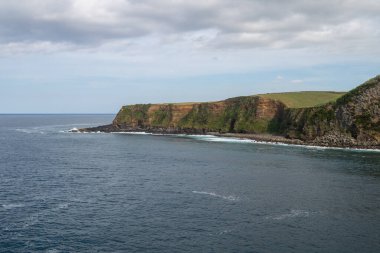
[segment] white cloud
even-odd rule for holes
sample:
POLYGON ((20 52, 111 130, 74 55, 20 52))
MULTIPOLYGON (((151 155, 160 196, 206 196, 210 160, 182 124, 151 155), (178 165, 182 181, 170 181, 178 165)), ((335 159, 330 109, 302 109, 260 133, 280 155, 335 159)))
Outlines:
POLYGON ((18 1, 0 1, 0 45, 7 48, 0 51, 22 51, 16 46, 21 44, 24 52, 35 51, 36 45, 41 51, 44 44, 47 52, 53 50, 73 50, 77 48, 104 50, 110 45, 128 41, 129 45, 138 43, 144 38, 152 38, 168 45, 181 43, 185 41, 184 46, 191 44, 196 48, 218 49, 287 48, 312 48, 322 46, 330 50, 351 50, 371 52, 380 41, 379 24, 380 1, 374 0, 328 0, 314 1, 294 0, 290 1, 274 0, 265 1, 259 0, 238 0, 234 1, 220 0, 189 1, 179 0, 112 0, 18 0, 18 1))

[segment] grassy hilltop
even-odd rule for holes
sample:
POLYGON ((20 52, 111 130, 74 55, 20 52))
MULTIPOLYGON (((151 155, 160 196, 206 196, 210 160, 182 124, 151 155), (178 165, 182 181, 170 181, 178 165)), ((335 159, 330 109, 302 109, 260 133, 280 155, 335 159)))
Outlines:
MULTIPOLYGON (((286 105, 289 108, 302 108, 313 107, 325 104, 336 101, 337 99, 346 94, 346 92, 324 91, 302 91, 298 92, 292 92, 270 93, 254 95, 252 97, 256 96, 270 99, 279 101, 286 105)), ((191 105, 202 104, 199 102, 181 102, 179 103, 164 103, 161 105, 166 105, 170 104, 177 105, 191 105)))
POLYGON ((317 106, 325 104, 329 102, 335 101, 340 97, 347 93, 344 92, 320 91, 304 91, 300 92, 291 92, 277 93, 261 94, 257 96, 276 100, 280 101, 285 104, 289 108, 304 108, 317 106))

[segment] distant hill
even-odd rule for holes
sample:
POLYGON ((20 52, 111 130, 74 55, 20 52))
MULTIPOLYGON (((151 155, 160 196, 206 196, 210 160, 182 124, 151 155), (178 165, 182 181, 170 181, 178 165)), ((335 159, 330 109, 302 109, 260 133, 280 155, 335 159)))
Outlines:
POLYGON ((189 134, 210 134, 242 136, 259 140, 263 140, 262 136, 266 136, 264 140, 270 141, 325 146, 375 148, 380 149, 380 75, 346 93, 340 92, 309 91, 301 92, 277 93, 232 98, 217 102, 162 104, 142 104, 123 106, 110 125, 79 130, 83 131, 98 131, 111 132, 142 131, 155 133, 172 134, 184 133, 189 134))
POLYGON ((343 92, 319 91, 303 91, 299 92, 291 92, 277 93, 261 94, 257 96, 273 99, 280 101, 290 108, 301 108, 312 107, 322 105, 331 102, 336 101, 340 97, 347 93, 343 92))

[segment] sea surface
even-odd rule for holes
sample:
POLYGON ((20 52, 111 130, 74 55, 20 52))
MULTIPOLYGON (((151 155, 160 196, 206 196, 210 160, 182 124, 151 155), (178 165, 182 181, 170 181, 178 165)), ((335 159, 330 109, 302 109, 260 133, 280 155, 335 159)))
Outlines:
POLYGON ((110 123, 114 115, 0 115, 0 252, 282 252, 380 252, 380 152, 341 150, 264 144, 235 139, 218 138, 211 136, 161 136, 138 134, 70 133, 69 129, 110 123))

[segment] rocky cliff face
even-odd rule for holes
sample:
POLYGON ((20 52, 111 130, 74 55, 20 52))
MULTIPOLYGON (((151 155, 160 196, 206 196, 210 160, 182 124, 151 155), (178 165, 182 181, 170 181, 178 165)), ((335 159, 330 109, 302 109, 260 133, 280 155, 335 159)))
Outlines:
POLYGON ((85 129, 89 131, 144 131, 166 133, 193 133, 201 134, 213 132, 223 133, 266 134, 270 133, 284 136, 290 140, 297 140, 306 144, 328 146, 353 147, 369 147, 380 148, 380 77, 379 75, 341 97, 335 102, 316 107, 294 109, 286 107, 282 102, 268 98, 258 96, 238 97, 216 102, 204 103, 158 104, 143 104, 123 106, 111 125, 85 129))
POLYGON ((312 108, 290 109, 286 110, 282 127, 282 131, 290 138, 297 138, 317 145, 334 146, 345 146, 349 147, 356 146, 380 146, 380 76, 377 76, 338 99, 335 103, 330 103, 326 105, 312 108))
POLYGON ((249 133, 254 133, 273 132, 277 131, 285 106, 280 102, 255 96, 250 97, 242 97, 234 98, 222 101, 206 103, 162 104, 132 105, 122 107, 114 120, 112 125, 118 129, 137 129, 153 131, 168 132, 204 133, 209 132, 226 132, 249 133))

